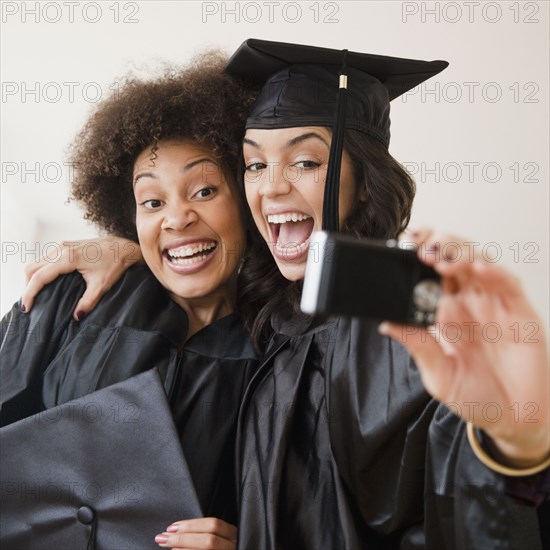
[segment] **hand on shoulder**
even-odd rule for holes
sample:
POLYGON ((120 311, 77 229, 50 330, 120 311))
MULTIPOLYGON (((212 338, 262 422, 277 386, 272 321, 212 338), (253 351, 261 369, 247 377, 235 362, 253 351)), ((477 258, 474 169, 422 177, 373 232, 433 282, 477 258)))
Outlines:
POLYGON ((95 308, 100 299, 120 278, 129 267, 137 262, 143 261, 139 245, 127 239, 112 237, 98 237, 98 238, 75 241, 64 241, 61 245, 61 255, 54 260, 43 258, 38 262, 28 265, 25 270, 26 286, 21 299, 22 311, 26 312, 30 311, 36 297, 43 288, 61 275, 77 271, 81 273, 86 285, 86 289, 76 306, 73 313, 73 318, 78 321, 95 308))

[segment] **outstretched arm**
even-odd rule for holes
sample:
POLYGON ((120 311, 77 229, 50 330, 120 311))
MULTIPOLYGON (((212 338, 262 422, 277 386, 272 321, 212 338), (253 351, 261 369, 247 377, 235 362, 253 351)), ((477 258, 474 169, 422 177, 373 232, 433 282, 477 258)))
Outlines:
POLYGON ((61 256, 54 261, 44 258, 38 262, 28 265, 25 270, 26 286, 22 298, 22 311, 29 312, 36 297, 43 287, 51 282, 61 275, 76 271, 81 272, 86 284, 86 290, 78 302, 73 312, 73 318, 78 321, 95 308, 100 299, 120 278, 130 266, 142 260, 141 250, 138 244, 127 239, 112 237, 100 237, 93 239, 74 241, 64 241, 61 246, 62 250, 61 256))
POLYGON ((502 464, 515 468, 527 468, 545 462, 550 454, 550 375, 548 345, 542 321, 528 301, 518 279, 501 267, 478 256, 473 257, 466 240, 425 229, 407 234, 406 239, 415 243, 421 260, 433 266, 442 276, 443 293, 439 305, 435 327, 422 328, 383 323, 379 330, 404 344, 415 359, 427 391, 461 417, 486 433, 496 447, 493 454, 502 464))

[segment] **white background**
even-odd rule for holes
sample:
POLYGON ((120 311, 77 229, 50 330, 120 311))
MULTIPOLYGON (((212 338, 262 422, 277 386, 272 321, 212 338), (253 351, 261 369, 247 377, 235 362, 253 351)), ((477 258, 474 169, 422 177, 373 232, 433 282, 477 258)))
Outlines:
POLYGON ((530 297, 549 326, 549 100, 549 2, 393 2, 383 1, 315 2, 194 2, 184 1, 112 2, 59 2, 2 2, 1 55, 2 100, 1 155, 2 166, 1 205, 2 258, 1 313, 5 313, 22 292, 24 264, 36 259, 46 250, 55 254, 55 243, 65 239, 75 240, 96 235, 98 231, 84 222, 76 204, 66 205, 71 170, 64 163, 67 147, 100 96, 105 97, 128 70, 149 75, 163 63, 184 63, 192 54, 208 47, 219 47, 231 54, 246 37, 302 43, 411 58, 449 60, 450 67, 415 93, 392 103, 392 154, 416 173, 418 190, 411 226, 428 225, 470 237, 489 255, 501 254, 499 261, 520 276, 530 297))

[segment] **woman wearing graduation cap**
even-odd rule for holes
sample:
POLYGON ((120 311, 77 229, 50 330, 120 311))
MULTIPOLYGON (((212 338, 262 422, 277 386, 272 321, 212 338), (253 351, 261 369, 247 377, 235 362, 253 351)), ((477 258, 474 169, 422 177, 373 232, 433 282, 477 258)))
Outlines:
POLYGON ((425 229, 406 235, 423 252, 421 257, 443 276, 443 291, 436 322, 475 326, 473 337, 453 343, 438 339, 432 330, 405 331, 401 326, 358 319, 309 317, 299 313, 298 304, 311 233, 320 228, 382 239, 395 238, 408 223, 415 185, 389 154, 389 101, 443 70, 448 63, 406 60, 249 39, 232 57, 226 70, 264 85, 248 117, 244 142, 244 184, 248 204, 264 244, 250 250, 242 273, 249 281, 248 293, 263 309, 250 325, 255 338, 270 335, 264 361, 248 390, 240 416, 239 469, 241 486, 239 541, 241 548, 346 549, 378 547, 478 548, 511 547, 536 548, 540 543, 535 510, 517 505, 506 493, 508 479, 536 474, 550 468, 549 375, 547 345, 541 333, 538 343, 514 343, 512 335, 495 344, 481 338, 481 327, 492 321, 505 328, 516 322, 542 324, 514 277, 480 258, 437 257, 446 244, 462 240, 425 229), (534 423, 520 425, 514 416, 513 403, 537 405, 534 423), (489 403, 503 412, 501 420, 482 412, 489 403), (448 409, 437 401, 457 405, 448 409))
POLYGON ((454 343, 441 342, 428 330, 418 329, 405 340, 399 326, 358 319, 310 317, 299 313, 298 305, 310 236, 318 228, 377 238, 395 238, 408 223, 415 184, 389 154, 389 101, 445 68, 446 62, 422 62, 261 41, 248 40, 231 59, 227 71, 263 84, 263 91, 248 116, 244 141, 245 193, 260 236, 249 249, 241 276, 249 281, 241 311, 248 315, 250 332, 265 351, 264 362, 249 386, 240 414, 238 470, 240 481, 239 547, 244 548, 332 549, 381 548, 538 548, 544 533, 535 508, 517 502, 510 495, 544 499, 548 492, 549 442, 548 355, 543 336, 534 344, 502 340, 495 345, 482 340, 477 328, 491 321, 506 327, 515 322, 541 322, 515 279, 505 271, 478 258, 471 262, 437 256, 447 242, 460 240, 428 230, 413 231, 406 238, 433 254, 424 257, 444 278, 437 323, 465 323, 475 328, 472 338, 454 343), (510 405, 536 403, 534 422, 518 424, 510 405), (500 420, 479 413, 494 402, 503 413, 500 420), (347 92, 336 92, 343 64, 347 78, 347 92), (440 403, 459 404, 450 410, 440 403))

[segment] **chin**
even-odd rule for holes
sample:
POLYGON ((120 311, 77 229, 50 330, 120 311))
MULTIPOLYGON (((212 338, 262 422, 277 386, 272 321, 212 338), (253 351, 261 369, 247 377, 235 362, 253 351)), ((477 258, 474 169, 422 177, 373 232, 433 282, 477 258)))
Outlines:
POLYGON ((281 273, 287 280, 292 281, 299 281, 304 279, 306 266, 305 262, 297 264, 287 263, 283 263, 277 262, 277 265, 281 273))
POLYGON ((166 287, 172 295, 184 300, 190 300, 199 298, 202 299, 207 299, 210 297, 216 296, 219 292, 221 285, 212 283, 207 280, 205 281, 196 281, 192 284, 179 282, 166 287))

